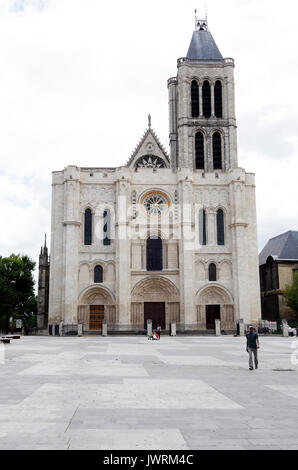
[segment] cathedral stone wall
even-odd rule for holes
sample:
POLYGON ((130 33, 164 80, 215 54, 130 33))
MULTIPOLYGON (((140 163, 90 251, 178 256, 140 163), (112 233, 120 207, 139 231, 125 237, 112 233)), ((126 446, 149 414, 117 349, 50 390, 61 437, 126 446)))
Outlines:
MULTIPOLYGON (((152 128, 150 116, 147 129, 126 164, 117 168, 83 168, 70 165, 62 171, 53 173, 52 222, 49 322, 75 324, 82 322, 86 331, 98 328, 105 319, 111 331, 136 331, 145 328, 148 316, 168 329, 171 321, 176 321, 179 329, 202 331, 213 328, 216 317, 221 319, 222 328, 233 331, 241 318, 246 323, 257 323, 260 318, 260 309, 255 192, 255 176, 238 167, 234 85, 234 59, 213 58, 209 50, 203 51, 206 57, 178 59, 178 75, 168 81, 169 97, 170 158, 152 128), (203 161, 198 168, 196 135, 199 131, 203 140, 203 161), (198 115, 193 118, 192 83, 196 80, 198 115), (221 99, 222 115, 216 118, 217 99, 221 99), (210 116, 203 115, 207 100, 210 105, 210 116), (204 84, 208 80, 210 95, 204 95, 204 84), (216 83, 220 85, 222 95, 215 97, 216 83), (215 151, 221 160, 215 166, 215 151), (216 147, 214 137, 215 132, 218 136, 216 147)), ((198 30, 198 42, 204 31, 198 30)))

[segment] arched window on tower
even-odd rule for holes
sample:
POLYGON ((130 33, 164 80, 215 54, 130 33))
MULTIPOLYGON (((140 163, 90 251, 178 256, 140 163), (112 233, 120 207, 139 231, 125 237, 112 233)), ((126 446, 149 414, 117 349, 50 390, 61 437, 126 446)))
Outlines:
POLYGON ((94 268, 94 283, 103 283, 103 270, 102 266, 98 265, 94 268))
POLYGON ((91 245, 92 243, 92 214, 91 209, 87 209, 85 210, 84 219, 84 245, 91 245))
POLYGON ((198 82, 195 80, 193 80, 191 84, 191 101, 192 117, 194 117, 194 118, 199 116, 199 89, 198 82))
POLYGON ((212 262, 209 266, 209 281, 212 282, 216 282, 217 280, 217 274, 216 265, 213 263, 212 262))
POLYGON ((111 220, 110 214, 110 210, 105 210, 103 214, 103 243, 106 247, 107 246, 111 245, 111 229, 110 227, 111 223, 110 218, 111 220))
POLYGON ((204 169, 205 165, 204 158, 204 136, 202 132, 197 132, 195 136, 195 165, 196 169, 204 169))
POLYGON ((153 237, 147 239, 146 253, 147 255, 147 271, 161 271, 163 267, 162 244, 162 239, 159 237, 153 237))
POLYGON ((215 84, 214 91, 214 104, 215 116, 218 118, 222 118, 223 114, 222 101, 222 85, 221 81, 217 80, 215 84))
POLYGON ((222 169, 222 150, 221 135, 218 131, 213 134, 212 140, 213 154, 213 168, 214 170, 218 169, 222 169))
POLYGON ((209 81, 205 80, 207 81, 204 81, 202 89, 203 101, 203 114, 205 118, 210 118, 211 116, 211 89, 209 81))
POLYGON ((206 233, 206 211, 202 209, 199 212, 199 241, 200 245, 206 245, 207 240, 206 233))
POLYGON ((224 221, 224 213, 222 209, 219 209, 217 212, 217 244, 222 246, 225 245, 225 240, 224 221))

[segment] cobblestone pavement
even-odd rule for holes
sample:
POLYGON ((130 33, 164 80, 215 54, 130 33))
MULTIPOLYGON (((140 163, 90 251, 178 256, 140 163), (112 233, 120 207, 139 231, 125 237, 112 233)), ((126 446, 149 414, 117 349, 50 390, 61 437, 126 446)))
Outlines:
POLYGON ((84 337, 80 338, 38 337, 23 337, 7 345, 0 344, 0 449, 231 449, 298 449, 298 429, 297 425, 298 407, 298 342, 296 338, 260 337, 259 370, 248 371, 248 355, 245 349, 245 339, 228 336, 216 337, 191 337, 162 337, 160 341, 149 341, 144 337, 84 337))

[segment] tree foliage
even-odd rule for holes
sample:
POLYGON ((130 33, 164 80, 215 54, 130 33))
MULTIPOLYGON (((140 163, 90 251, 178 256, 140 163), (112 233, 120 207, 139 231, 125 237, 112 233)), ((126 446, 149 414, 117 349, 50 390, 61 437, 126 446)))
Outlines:
POLYGON ((294 281, 292 285, 287 285, 283 292, 284 298, 285 296, 287 306, 296 313, 298 319, 298 272, 296 272, 294 277, 294 281))
POLYGON ((31 260, 28 256, 11 254, 9 257, 0 257, 0 328, 7 330, 9 325, 9 320, 11 317, 15 319, 18 318, 23 320, 24 327, 27 332, 35 317, 37 309, 37 301, 34 292, 34 284, 33 273, 35 266, 35 262, 31 260))

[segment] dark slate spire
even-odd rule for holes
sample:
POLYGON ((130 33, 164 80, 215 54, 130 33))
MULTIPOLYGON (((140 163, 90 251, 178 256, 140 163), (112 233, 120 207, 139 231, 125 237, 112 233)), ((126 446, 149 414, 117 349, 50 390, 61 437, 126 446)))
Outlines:
POLYGON ((189 59, 218 61, 223 59, 222 55, 217 46, 214 40, 212 35, 208 29, 207 15, 205 19, 198 19, 196 15, 195 22, 195 30, 193 33, 192 39, 187 54, 187 58, 189 59))

